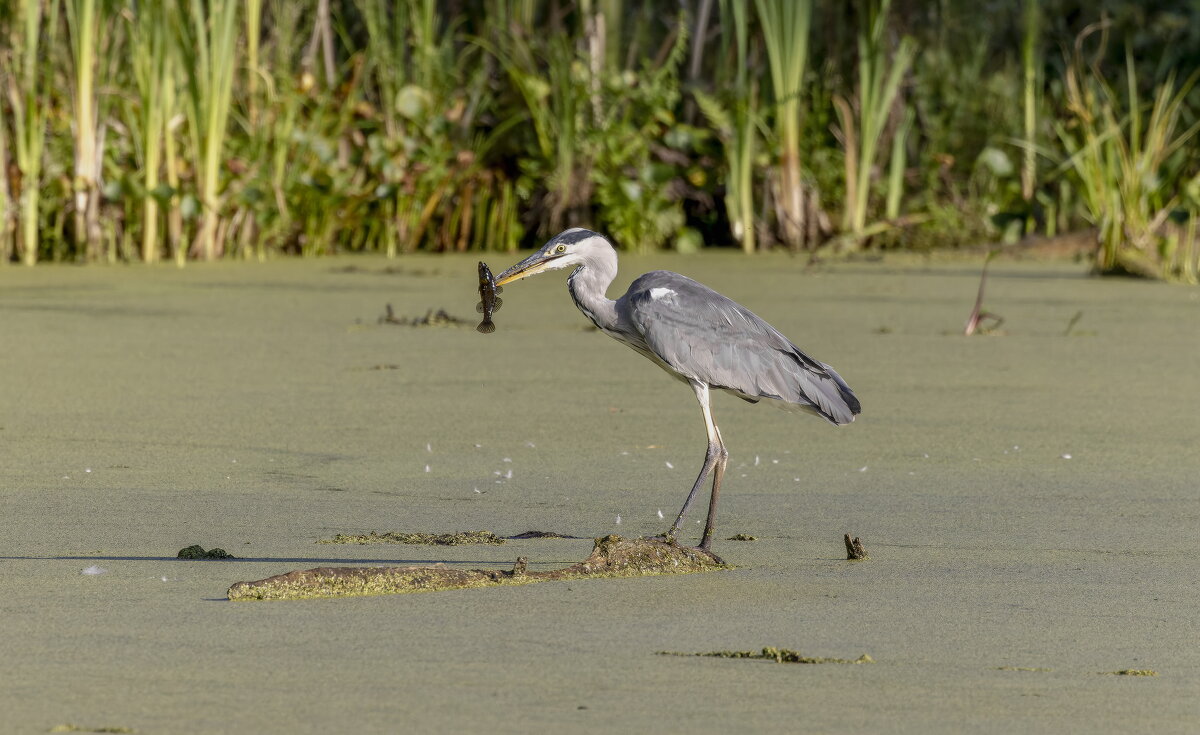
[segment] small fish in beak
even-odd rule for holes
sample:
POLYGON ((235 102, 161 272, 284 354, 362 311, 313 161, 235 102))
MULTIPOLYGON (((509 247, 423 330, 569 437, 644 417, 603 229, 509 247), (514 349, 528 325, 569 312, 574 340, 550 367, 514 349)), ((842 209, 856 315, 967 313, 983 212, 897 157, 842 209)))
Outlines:
POLYGON ((477 311, 483 314, 483 319, 476 329, 481 333, 489 334, 494 332, 496 328, 492 318, 493 313, 501 308, 503 301, 496 295, 503 291, 497 285, 489 267, 482 261, 478 263, 479 285, 479 292, 481 300, 477 306, 477 311))

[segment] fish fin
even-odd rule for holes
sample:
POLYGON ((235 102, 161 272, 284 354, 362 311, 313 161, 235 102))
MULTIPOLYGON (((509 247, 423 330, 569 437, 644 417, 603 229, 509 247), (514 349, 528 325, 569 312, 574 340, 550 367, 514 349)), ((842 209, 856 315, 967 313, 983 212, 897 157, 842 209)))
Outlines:
POLYGON ((494 292, 495 294, 499 294, 503 293, 503 287, 497 286, 494 287, 494 292))
POLYGON ((484 311, 484 305, 482 301, 481 301, 477 303, 476 309, 477 313, 483 313, 484 311))
POLYGON ((494 301, 493 312, 498 311, 503 304, 503 300, 497 297, 494 301))
POLYGON ((489 320, 485 320, 477 326, 477 331, 484 334, 488 334, 493 333, 496 329, 495 324, 489 320))

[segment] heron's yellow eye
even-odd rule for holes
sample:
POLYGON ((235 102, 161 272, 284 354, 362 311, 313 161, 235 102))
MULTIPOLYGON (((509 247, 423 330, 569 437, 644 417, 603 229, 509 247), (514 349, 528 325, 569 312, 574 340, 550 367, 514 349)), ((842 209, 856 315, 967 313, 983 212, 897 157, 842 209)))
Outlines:
POLYGON ((565 253, 566 249, 566 245, 561 244, 556 247, 555 252, 556 254, 560 254, 565 253))

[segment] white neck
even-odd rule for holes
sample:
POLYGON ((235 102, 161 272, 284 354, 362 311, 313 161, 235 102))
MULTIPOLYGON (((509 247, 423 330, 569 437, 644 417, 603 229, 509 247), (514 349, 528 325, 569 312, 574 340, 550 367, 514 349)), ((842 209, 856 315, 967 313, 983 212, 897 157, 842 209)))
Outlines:
POLYGON ((617 271, 617 255, 610 247, 607 253, 595 258, 590 258, 587 263, 576 268, 568 279, 568 289, 577 307, 602 330, 614 330, 617 324, 617 315, 615 302, 606 297, 607 290, 615 278, 617 271))

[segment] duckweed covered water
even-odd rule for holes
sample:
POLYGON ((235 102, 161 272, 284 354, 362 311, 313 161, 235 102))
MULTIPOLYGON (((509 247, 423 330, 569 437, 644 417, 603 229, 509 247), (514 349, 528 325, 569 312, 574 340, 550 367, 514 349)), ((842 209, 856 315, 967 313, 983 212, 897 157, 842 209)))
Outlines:
MULTIPOLYGON (((382 259, 145 267, 0 268, 0 580, 5 600, 0 712, 9 731, 43 733, 61 722, 115 724, 145 733, 312 732, 477 731, 484 722, 493 732, 702 731, 815 732, 1191 732, 1200 717, 1200 675, 1194 661, 1200 544, 1196 410, 1200 291, 1129 280, 1089 280, 1080 266, 993 261, 985 308, 1005 316, 1005 336, 962 338, 981 262, 899 259, 808 268, 805 259, 709 253, 696 257, 623 257, 614 295, 645 270, 676 269, 745 304, 843 376, 863 400, 863 416, 845 428, 716 395, 712 409, 731 453, 717 518, 715 551, 736 567, 716 574, 667 575, 285 604, 229 604, 228 586, 304 568, 429 566, 507 571, 524 555, 529 573, 567 566, 587 556, 597 535, 648 536, 667 530, 657 511, 679 508, 704 455, 705 431, 692 393, 632 351, 585 327, 559 276, 547 275, 510 285, 498 333, 378 325, 384 305, 417 317, 435 306, 465 317, 474 315, 477 257, 382 259), (532 528, 585 537, 452 546, 314 543, 343 531, 532 528), (879 665, 772 666, 718 659, 655 656, 653 651, 753 651, 765 641, 803 643, 802 653, 869 651, 879 665), (179 564, 173 550, 208 538, 243 558, 215 564, 179 564), (850 530, 864 538, 874 560, 848 564, 841 535, 850 530), (1054 668, 1036 675, 994 670, 1004 665, 1054 668), (723 541, 735 531, 759 537, 755 544, 723 541), (1098 675, 1127 668, 1160 676, 1098 675)), ((696 543, 705 509, 699 499, 679 542, 696 543)))

